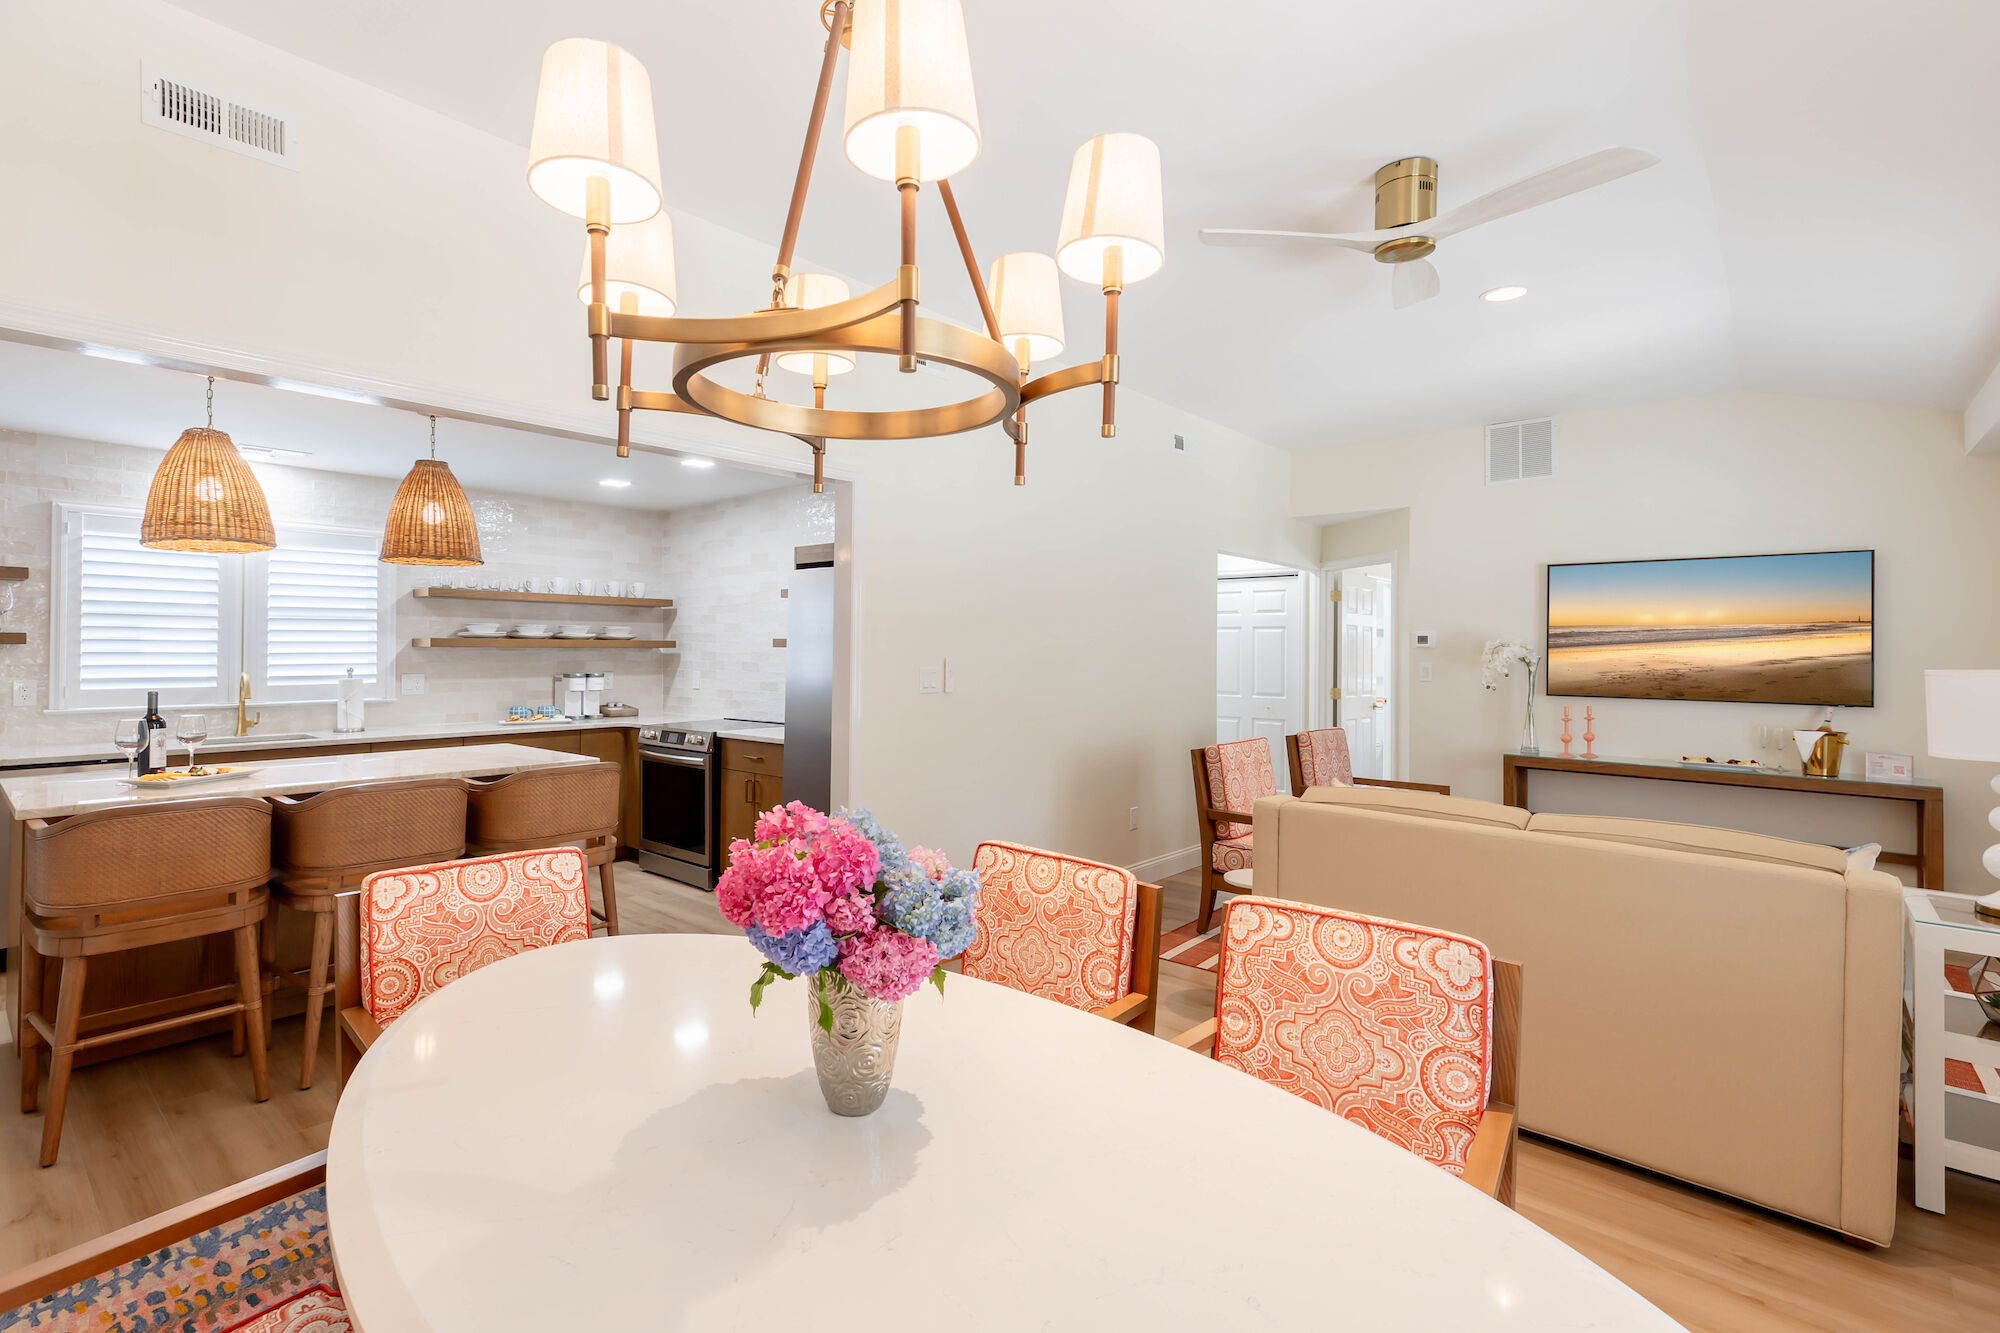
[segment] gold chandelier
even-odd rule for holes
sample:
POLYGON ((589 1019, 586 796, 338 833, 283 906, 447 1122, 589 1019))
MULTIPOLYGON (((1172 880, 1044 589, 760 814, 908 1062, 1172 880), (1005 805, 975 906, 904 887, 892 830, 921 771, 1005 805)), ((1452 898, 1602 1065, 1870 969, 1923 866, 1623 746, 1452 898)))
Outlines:
POLYGON ((589 242, 578 296, 587 304, 595 400, 611 400, 610 342, 621 345, 616 398, 619 457, 628 456, 633 409, 703 414, 794 436, 813 449, 815 491, 822 489, 826 440, 900 440, 946 435, 1000 423, 1015 443, 1015 484, 1025 483, 1026 405, 1063 390, 1101 385, 1103 437, 1115 435, 1119 299, 1125 286, 1159 271, 1165 250, 1159 149, 1137 133, 1104 133, 1082 144, 1073 158, 1055 255, 1017 252, 994 261, 991 287, 982 275, 948 180, 979 152, 979 125, 960 0, 827 0, 820 13, 828 35, 766 307, 730 318, 677 317, 671 228, 663 212, 649 75, 628 52, 598 39, 564 38, 544 53, 529 158, 528 185, 545 202, 585 222, 589 242), (900 202, 901 261, 894 280, 856 297, 830 275, 792 274, 791 264, 841 48, 850 49, 843 144, 849 161, 865 173, 896 185, 900 202), (983 392, 943 406, 863 411, 826 406, 829 377, 853 368, 862 353, 893 356, 904 373, 927 361, 949 365, 985 381, 983 392), (984 332, 920 316, 915 201, 924 181, 936 186, 983 316, 984 332), (1063 347, 1058 271, 1100 287, 1106 305, 1102 358, 1031 377, 1030 362, 1060 355, 1063 347), (671 392, 637 390, 631 383, 632 347, 638 341, 676 344, 671 392), (765 381, 773 365, 812 378, 812 407, 769 396, 765 381), (749 394, 717 382, 711 370, 754 359, 757 385, 749 394))

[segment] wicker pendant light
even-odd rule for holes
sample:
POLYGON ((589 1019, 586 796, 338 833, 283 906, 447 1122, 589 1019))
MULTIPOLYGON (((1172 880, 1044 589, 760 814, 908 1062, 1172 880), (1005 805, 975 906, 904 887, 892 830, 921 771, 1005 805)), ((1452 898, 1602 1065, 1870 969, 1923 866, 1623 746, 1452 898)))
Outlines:
POLYGON ((439 566, 475 566, 483 564, 475 521, 468 499, 447 464, 436 460, 436 417, 431 415, 431 458, 416 461, 391 500, 379 560, 384 563, 439 566))
POLYGON ((148 548, 213 553, 246 553, 271 550, 276 544, 269 508, 260 485, 226 433, 213 429, 213 376, 209 376, 207 394, 208 426, 185 430, 158 466, 150 486, 142 520, 140 542, 148 548))

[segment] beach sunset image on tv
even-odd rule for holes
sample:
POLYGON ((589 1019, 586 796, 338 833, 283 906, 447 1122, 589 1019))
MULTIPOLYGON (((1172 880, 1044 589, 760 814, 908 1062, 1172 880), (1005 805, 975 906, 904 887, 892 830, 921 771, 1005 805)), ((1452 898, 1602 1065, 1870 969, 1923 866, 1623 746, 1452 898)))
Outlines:
POLYGON ((1550 565, 1548 580, 1548 689, 1549 695, 1858 706, 1872 706, 1873 552, 1849 551, 1806 554, 1550 565))

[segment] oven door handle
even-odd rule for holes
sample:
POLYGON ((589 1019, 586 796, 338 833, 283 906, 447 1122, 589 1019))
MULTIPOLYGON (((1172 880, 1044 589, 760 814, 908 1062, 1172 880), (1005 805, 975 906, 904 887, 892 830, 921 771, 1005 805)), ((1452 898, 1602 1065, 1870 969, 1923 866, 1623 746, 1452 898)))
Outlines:
POLYGON ((704 758, 696 758, 670 754, 641 751, 641 762, 656 762, 691 768, 707 768, 708 760, 704 758))

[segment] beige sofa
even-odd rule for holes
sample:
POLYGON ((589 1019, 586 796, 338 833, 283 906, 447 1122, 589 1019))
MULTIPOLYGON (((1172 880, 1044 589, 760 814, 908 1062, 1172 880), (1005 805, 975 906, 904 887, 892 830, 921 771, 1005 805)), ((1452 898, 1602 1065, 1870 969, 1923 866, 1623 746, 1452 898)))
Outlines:
POLYGON ((1370 788, 1316 788, 1255 803, 1256 892, 1449 929, 1472 936, 1524 967, 1519 1112, 1522 1127, 1883 1245, 1891 1239, 1895 1214, 1900 1053, 1901 883, 1883 872, 1849 872, 1839 849, 1726 830, 1627 819, 1539 814, 1473 800, 1370 788))

